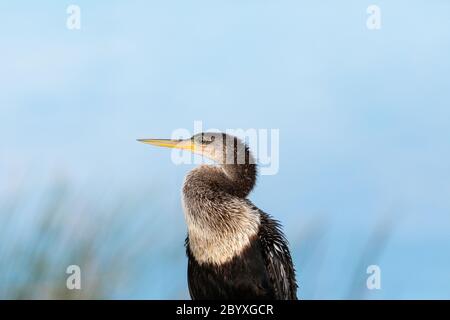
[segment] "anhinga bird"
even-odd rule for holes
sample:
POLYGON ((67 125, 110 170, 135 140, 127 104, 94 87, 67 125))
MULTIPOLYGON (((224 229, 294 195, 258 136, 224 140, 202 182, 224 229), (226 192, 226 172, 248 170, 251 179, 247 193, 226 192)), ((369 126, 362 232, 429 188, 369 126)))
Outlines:
POLYGON ((202 165, 190 171, 186 177, 182 190, 182 200, 188 231, 186 242, 186 250, 188 258, 188 279, 189 291, 192 299, 297 299, 295 273, 287 242, 281 230, 278 222, 252 204, 247 198, 256 183, 257 169, 254 159, 246 145, 235 137, 222 133, 200 133, 187 140, 149 139, 139 139, 140 142, 158 146, 189 150, 213 160, 218 165, 202 165))

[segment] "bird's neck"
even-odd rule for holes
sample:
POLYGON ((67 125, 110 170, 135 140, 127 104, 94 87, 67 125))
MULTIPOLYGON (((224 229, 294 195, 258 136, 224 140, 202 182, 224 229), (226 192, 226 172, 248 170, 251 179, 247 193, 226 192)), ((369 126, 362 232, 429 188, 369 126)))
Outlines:
POLYGON ((183 207, 188 227, 189 241, 189 247, 196 260, 201 263, 209 263, 222 264, 230 260, 248 247, 251 239, 256 236, 259 229, 259 215, 246 198, 255 185, 257 169, 255 163, 246 163, 244 164, 222 164, 218 166, 203 165, 192 170, 187 176, 183 188, 183 207))
POLYGON ((229 180, 230 192, 234 195, 241 198, 246 198, 251 191, 255 185, 256 181, 257 171, 256 164, 252 163, 247 163, 245 164, 225 164, 221 165, 221 166, 229 180))

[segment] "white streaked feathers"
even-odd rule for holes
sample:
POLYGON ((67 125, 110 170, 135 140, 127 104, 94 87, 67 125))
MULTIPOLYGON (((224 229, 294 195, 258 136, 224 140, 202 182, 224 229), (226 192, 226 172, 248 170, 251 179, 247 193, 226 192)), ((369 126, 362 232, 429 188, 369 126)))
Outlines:
POLYGON ((207 198, 191 199, 186 199, 186 195, 183 193, 183 208, 188 228, 189 242, 189 246, 192 253, 199 263, 224 264, 240 253, 249 246, 250 240, 256 236, 258 232, 260 223, 260 215, 258 211, 253 208, 243 199, 223 194, 223 198, 219 197, 209 202, 207 198), (204 214, 209 211, 209 215, 204 214))

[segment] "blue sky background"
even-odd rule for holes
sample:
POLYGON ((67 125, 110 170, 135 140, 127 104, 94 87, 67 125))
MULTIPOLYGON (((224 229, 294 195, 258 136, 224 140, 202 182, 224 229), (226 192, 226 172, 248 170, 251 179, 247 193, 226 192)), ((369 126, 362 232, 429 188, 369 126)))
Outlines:
MULTIPOLYGON (((0 202, 9 199, 19 181, 24 184, 27 197, 38 194, 54 179, 62 177, 83 194, 108 204, 119 196, 145 194, 142 210, 161 225, 158 241, 170 252, 155 249, 141 257, 134 280, 111 296, 121 298, 178 298, 187 296, 185 273, 186 263, 182 246, 185 229, 179 198, 183 177, 192 165, 173 166, 168 150, 150 148, 134 142, 139 137, 168 137, 177 128, 193 129, 194 120, 202 120, 205 128, 263 128, 280 130, 280 169, 278 175, 262 177, 250 198, 260 207, 282 221, 293 248, 293 256, 299 272, 300 296, 309 299, 354 297, 355 290, 368 299, 450 298, 450 3, 445 0, 419 1, 249 1, 74 1, 81 9, 81 31, 70 31, 66 27, 68 1, 0 2, 0 202), (378 264, 382 271, 382 290, 369 291, 352 282, 364 277, 367 264, 378 264), (381 7, 382 30, 371 31, 366 28, 366 8, 373 3, 381 7), (375 230, 386 230, 381 226, 389 226, 389 237, 374 241, 383 249, 366 245, 375 230)), ((21 213, 24 219, 9 232, 23 234, 34 220, 32 206, 21 213)), ((130 232, 126 241, 133 243, 137 235, 130 232)), ((4 260, 0 264, 4 267, 13 262, 4 260)), ((131 224, 134 212, 127 212, 131 224)))

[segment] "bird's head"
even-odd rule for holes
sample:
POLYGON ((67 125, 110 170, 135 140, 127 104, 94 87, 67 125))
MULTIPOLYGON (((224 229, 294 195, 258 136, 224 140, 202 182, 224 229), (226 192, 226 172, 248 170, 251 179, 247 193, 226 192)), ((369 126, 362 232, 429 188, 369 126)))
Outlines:
POLYGON ((245 143, 236 137, 228 134, 217 132, 203 132, 190 137, 192 138, 178 140, 170 139, 139 139, 137 140, 143 143, 163 147, 173 148, 187 150, 205 157, 214 161, 220 164, 255 164, 254 159, 245 143))

